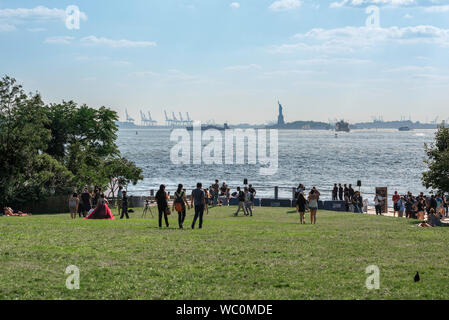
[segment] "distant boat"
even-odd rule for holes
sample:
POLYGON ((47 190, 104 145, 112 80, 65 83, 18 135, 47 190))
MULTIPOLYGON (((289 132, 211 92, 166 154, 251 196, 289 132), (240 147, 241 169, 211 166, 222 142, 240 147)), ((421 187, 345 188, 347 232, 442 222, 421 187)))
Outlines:
POLYGON ((349 123, 346 122, 342 120, 335 124, 335 131, 338 132, 350 132, 349 123))
POLYGON ((402 131, 411 131, 412 129, 410 127, 406 126, 402 127, 401 127, 397 130, 402 131))
MULTIPOLYGON (((223 131, 224 130, 230 129, 227 123, 223 123, 225 124, 223 126, 211 125, 201 125, 201 130, 207 130, 212 129, 219 130, 223 131)), ((192 126, 190 126, 186 128, 188 131, 193 131, 194 127, 192 126)))

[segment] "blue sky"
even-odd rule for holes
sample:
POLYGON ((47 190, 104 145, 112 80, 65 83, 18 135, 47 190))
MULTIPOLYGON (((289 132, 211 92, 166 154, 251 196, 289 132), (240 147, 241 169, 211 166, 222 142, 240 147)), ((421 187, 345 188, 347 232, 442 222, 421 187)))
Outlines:
POLYGON ((368 120, 381 114, 385 120, 397 119, 403 116, 422 121, 449 118, 449 0, 351 0, 329 1, 293 0, 243 0, 239 1, 187 0, 152 1, 146 0, 32 1, 0 0, 0 72, 15 77, 30 91, 40 91, 47 103, 70 99, 96 107, 104 105, 119 111, 122 118, 125 107, 137 119, 139 109, 150 110, 156 120, 163 121, 163 110, 189 112, 192 118, 204 121, 213 119, 217 122, 246 123, 264 123, 276 117, 278 98, 284 106, 286 120, 323 120, 343 118, 352 122, 368 120), (80 28, 72 31, 65 25, 65 10, 68 5, 77 5, 81 11, 80 28), (373 5, 379 9, 379 24, 366 26, 366 8, 373 5))

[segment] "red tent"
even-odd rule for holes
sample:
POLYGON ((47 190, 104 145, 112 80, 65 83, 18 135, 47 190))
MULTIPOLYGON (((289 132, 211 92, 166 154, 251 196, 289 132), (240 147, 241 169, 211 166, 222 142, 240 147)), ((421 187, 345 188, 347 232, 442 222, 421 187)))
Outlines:
POLYGON ((103 204, 103 205, 96 207, 94 211, 88 215, 89 216, 84 219, 107 219, 114 220, 115 218, 111 211, 107 205, 108 204, 103 204))

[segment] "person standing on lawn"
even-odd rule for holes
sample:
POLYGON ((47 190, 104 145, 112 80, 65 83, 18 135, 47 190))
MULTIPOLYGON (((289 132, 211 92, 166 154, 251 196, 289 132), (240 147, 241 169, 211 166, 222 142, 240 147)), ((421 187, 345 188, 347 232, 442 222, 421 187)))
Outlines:
POLYGON ((313 187, 309 194, 308 201, 309 199, 309 206, 311 218, 311 224, 316 224, 316 216, 318 208, 318 202, 320 194, 320 192, 314 187, 313 187))
POLYGON ((160 185, 160 187, 155 196, 158 208, 159 217, 158 221, 159 225, 159 228, 162 228, 162 216, 164 216, 166 226, 168 229, 169 225, 167 211, 169 210, 168 203, 168 196, 165 190, 165 185, 160 185))
POLYGON ((192 224, 192 230, 193 228, 194 230, 197 219, 199 219, 199 229, 202 229, 203 221, 203 215, 206 204, 205 195, 204 191, 202 189, 202 183, 197 183, 197 188, 192 191, 192 201, 194 205, 195 211, 195 215, 192 224))
POLYGON ((306 204, 307 202, 305 198, 303 193, 300 193, 297 198, 296 205, 297 212, 300 214, 300 224, 305 224, 305 218, 306 204))
POLYGON ((120 219, 123 219, 126 214, 126 219, 129 219, 128 210, 128 197, 126 191, 124 191, 122 192, 121 207, 121 214, 120 219))
POLYGON ((174 195, 174 198, 172 212, 175 208, 178 213, 178 221, 179 229, 183 229, 183 225, 186 215, 186 207, 190 208, 187 200, 185 191, 183 189, 183 185, 179 184, 177 190, 174 195))
POLYGON ((245 207, 245 194, 241 189, 240 187, 237 187, 238 197, 239 204, 238 205, 238 209, 235 213, 234 216, 237 216, 241 209, 243 210, 244 214, 244 215, 248 215, 247 214, 245 207))

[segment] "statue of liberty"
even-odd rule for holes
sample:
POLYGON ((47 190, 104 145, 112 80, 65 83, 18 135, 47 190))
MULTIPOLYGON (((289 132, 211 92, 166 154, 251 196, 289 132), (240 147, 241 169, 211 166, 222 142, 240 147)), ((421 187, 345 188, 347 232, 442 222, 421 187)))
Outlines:
POLYGON ((278 121, 278 125, 284 125, 285 123, 283 113, 283 108, 279 101, 278 100, 279 110, 278 121))

